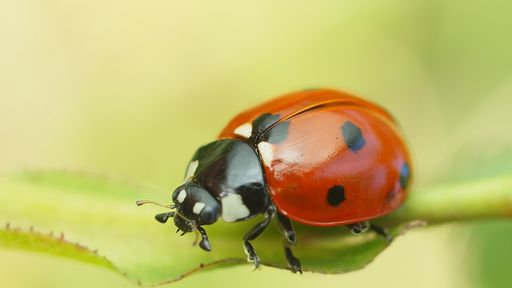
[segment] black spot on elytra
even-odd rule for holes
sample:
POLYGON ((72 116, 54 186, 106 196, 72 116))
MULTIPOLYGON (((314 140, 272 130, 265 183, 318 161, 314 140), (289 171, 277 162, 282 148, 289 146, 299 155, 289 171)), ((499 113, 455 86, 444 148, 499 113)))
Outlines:
POLYGON ((286 139, 288 135, 289 125, 290 125, 289 121, 285 121, 277 124, 273 127, 270 129, 260 137, 259 141, 264 141, 273 144, 277 144, 282 142, 286 139))
POLYGON ((336 207, 340 205, 346 198, 345 199, 345 194, 344 187, 339 185, 336 185, 328 189, 327 200, 328 204, 334 207, 336 207))
POLYGON ((352 122, 348 121, 343 124, 341 128, 343 137, 346 144, 348 148, 354 152, 356 152, 362 148, 365 144, 365 140, 362 134, 362 132, 360 128, 356 126, 352 123, 352 122))
POLYGON ((400 185, 402 189, 406 189, 408 186, 410 178, 410 168, 408 164, 406 163, 404 163, 401 168, 400 173, 400 185))

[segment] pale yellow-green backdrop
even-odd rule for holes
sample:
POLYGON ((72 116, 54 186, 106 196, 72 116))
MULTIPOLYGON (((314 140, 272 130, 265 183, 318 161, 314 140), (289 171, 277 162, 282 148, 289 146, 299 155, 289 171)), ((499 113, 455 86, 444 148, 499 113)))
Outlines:
MULTIPOLYGON (((413 152, 416 169, 415 185, 427 185, 455 179, 460 180, 512 172, 512 129, 502 123, 511 122, 512 92, 512 1, 412 1, 406 0, 374 1, 173 1, 63 1, 5 0, 0 3, 0 173, 25 169, 61 168, 107 174, 170 189, 181 181, 187 161, 198 146, 211 140, 231 117, 242 109, 279 94, 306 88, 329 87, 347 90, 382 104, 398 118, 413 152)), ((179 287, 499 287, 507 287, 504 279, 492 284, 485 277, 511 263, 480 259, 482 251, 501 255, 500 246, 488 248, 492 237, 477 241, 481 227, 447 225, 414 232, 400 238, 364 270, 343 275, 329 276, 314 274, 299 275, 266 267, 256 272, 245 266, 198 274, 173 285, 179 287)), ((0 287, 136 287, 120 276, 109 271, 64 259, 25 252, 0 250, 0 287)), ((490 235, 503 228, 486 228, 490 235)))

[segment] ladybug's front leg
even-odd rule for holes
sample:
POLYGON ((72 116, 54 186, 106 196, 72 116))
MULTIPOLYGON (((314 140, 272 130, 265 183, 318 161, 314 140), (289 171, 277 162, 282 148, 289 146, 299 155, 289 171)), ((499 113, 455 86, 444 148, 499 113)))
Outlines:
POLYGON ((267 210, 265 214, 265 219, 261 222, 255 225, 243 238, 245 251, 248 256, 248 261, 254 262, 255 269, 259 268, 260 260, 257 255, 253 246, 249 241, 251 241, 255 239, 267 228, 271 221, 275 213, 275 208, 271 205, 267 210))
POLYGON ((291 250, 290 246, 294 246, 296 243, 296 235, 294 230, 288 217, 278 212, 277 211, 276 216, 279 226, 283 232, 286 240, 284 249, 287 262, 292 272, 294 273, 298 272, 302 274, 302 271, 300 262, 293 254, 291 250))

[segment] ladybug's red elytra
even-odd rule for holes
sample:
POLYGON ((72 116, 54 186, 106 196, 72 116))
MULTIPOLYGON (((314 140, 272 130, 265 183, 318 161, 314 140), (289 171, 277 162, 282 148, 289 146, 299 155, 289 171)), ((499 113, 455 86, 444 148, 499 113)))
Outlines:
MULTIPOLYGON (((253 227, 243 238, 244 247, 249 260, 258 268, 260 261, 251 242, 263 232, 274 218, 280 226, 285 239, 285 256, 292 272, 302 272, 300 263, 289 248, 296 243, 296 237, 290 220, 313 226, 348 226, 355 235, 371 229, 391 241, 391 237, 386 230, 369 222, 398 208, 405 201, 412 172, 409 154, 392 116, 379 106, 344 92, 326 89, 303 91, 281 96, 241 113, 229 122, 220 134, 217 140, 199 148, 188 165, 184 184, 175 189, 172 195, 173 204, 164 206, 176 210, 159 214, 154 217, 163 224, 172 216, 175 224, 183 233, 198 231, 202 238, 198 245, 207 252, 212 249, 203 226, 212 224, 220 218, 227 222, 243 221, 260 214, 265 216, 264 220, 253 227)), ((139 205, 153 201, 138 201, 139 205)))

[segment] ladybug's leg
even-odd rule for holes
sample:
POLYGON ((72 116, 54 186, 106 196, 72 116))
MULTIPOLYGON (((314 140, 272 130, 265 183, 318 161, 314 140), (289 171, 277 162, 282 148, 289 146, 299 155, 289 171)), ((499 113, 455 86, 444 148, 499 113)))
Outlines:
POLYGON ((346 226, 351 230, 352 234, 356 235, 364 232, 368 230, 374 231, 377 234, 383 237, 389 242, 393 241, 393 236, 384 228, 369 222, 370 221, 363 221, 365 222, 360 222, 349 225, 346 226))
POLYGON ((292 272, 294 273, 298 272, 302 274, 302 271, 300 262, 293 254, 290 247, 296 244, 296 235, 290 222, 289 218, 278 212, 276 214, 276 218, 279 226, 283 232, 286 240, 284 247, 285 256, 288 264, 292 272))
POLYGON ((375 224, 371 223, 369 228, 376 233, 381 236, 385 238, 388 242, 389 243, 391 243, 393 239, 393 237, 389 232, 388 230, 375 224))
POLYGON ((281 230, 284 234, 285 238, 290 245, 295 245, 296 243, 296 235, 294 231, 290 221, 289 218, 282 214, 278 212, 276 214, 276 218, 279 226, 281 230))
POLYGON ((267 228, 271 221, 275 213, 275 208, 271 205, 265 213, 265 219, 261 222, 257 224, 248 232, 246 234, 243 239, 244 243, 244 247, 245 251, 248 256, 248 261, 254 262, 255 269, 259 268, 260 260, 257 255, 253 246, 249 241, 251 241, 255 239, 267 228))
POLYGON ((200 248, 201 248, 206 251, 211 251, 211 245, 209 241, 208 237, 205 230, 201 227, 197 227, 197 229, 201 235, 201 240, 199 243, 200 248))
POLYGON ((285 244, 284 251, 285 251, 285 255, 288 265, 289 265, 292 272, 295 273, 300 272, 298 273, 302 274, 302 270, 300 262, 292 253, 291 249, 288 244, 285 244))
POLYGON ((347 226, 351 231, 351 233, 355 235, 360 234, 367 231, 370 227, 370 225, 369 221, 362 221, 364 222, 360 222, 348 225, 347 226))

